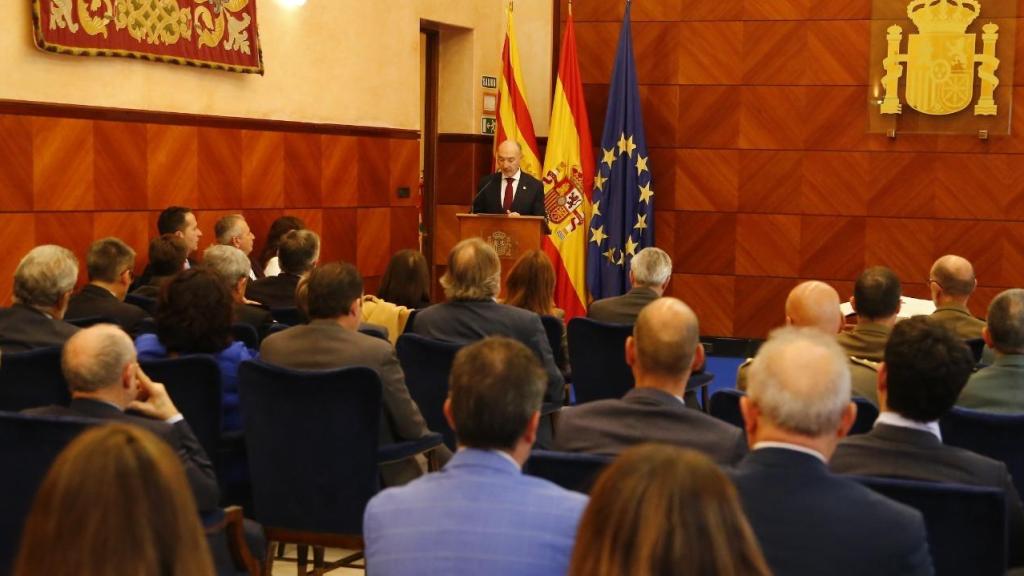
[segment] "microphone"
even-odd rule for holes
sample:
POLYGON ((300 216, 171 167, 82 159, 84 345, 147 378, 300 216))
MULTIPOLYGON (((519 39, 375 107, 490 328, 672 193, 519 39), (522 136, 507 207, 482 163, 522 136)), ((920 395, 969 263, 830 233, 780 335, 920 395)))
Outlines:
POLYGON ((480 197, 483 192, 500 176, 501 173, 499 169, 489 177, 484 179, 484 183, 480 187, 474 196, 471 206, 471 213, 475 214, 477 213, 475 209, 477 201, 480 197))

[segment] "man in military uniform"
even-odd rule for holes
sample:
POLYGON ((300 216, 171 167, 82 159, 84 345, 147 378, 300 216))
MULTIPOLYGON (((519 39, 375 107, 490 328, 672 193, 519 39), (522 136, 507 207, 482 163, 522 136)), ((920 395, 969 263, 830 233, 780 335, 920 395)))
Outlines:
POLYGON ((1010 289, 999 294, 989 305, 986 325, 982 333, 987 346, 995 350, 995 359, 992 365, 982 369, 972 375, 957 400, 959 406, 988 412, 1011 413, 1024 413, 1024 289, 1010 289))
POLYGON ((892 270, 883 266, 875 266, 865 269, 856 280, 851 304, 857 315, 857 324, 853 330, 839 335, 838 341, 847 355, 880 363, 884 358, 884 349, 900 308, 901 290, 900 280, 892 270))
POLYGON ((967 303, 977 284, 972 264, 964 258, 954 255, 945 255, 935 261, 930 271, 929 282, 932 299, 937 308, 931 315, 932 319, 961 339, 975 339, 982 338, 982 331, 985 326, 985 322, 973 316, 967 308, 967 303))
MULTIPOLYGON (((821 281, 806 281, 795 287, 788 295, 785 306, 787 325, 814 328, 828 335, 838 335, 843 325, 839 295, 833 287, 821 281)), ((851 376, 851 388, 854 395, 862 396, 876 403, 877 363, 850 356, 849 365, 851 376)), ((748 359, 739 368, 737 374, 737 389, 746 390, 747 378, 747 371, 752 359, 748 359)))

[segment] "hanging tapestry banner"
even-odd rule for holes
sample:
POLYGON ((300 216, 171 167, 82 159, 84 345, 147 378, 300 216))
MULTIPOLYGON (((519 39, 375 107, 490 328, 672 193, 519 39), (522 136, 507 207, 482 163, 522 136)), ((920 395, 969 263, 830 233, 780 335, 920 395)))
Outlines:
POLYGON ((258 35, 255 0, 33 0, 33 20, 35 43, 42 50, 64 54, 94 56, 118 56, 248 73, 264 74, 258 35))

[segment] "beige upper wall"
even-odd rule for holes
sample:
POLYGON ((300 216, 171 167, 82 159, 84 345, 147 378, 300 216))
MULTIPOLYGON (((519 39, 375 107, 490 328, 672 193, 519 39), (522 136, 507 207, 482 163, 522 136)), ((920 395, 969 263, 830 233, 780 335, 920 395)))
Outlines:
MULTIPOLYGON (((482 94, 480 75, 497 75, 505 25, 504 0, 309 0, 302 8, 285 8, 273 0, 256 0, 266 73, 263 77, 123 59, 56 55, 38 51, 31 40, 30 0, 0 0, 0 99, 6 99, 201 114, 420 130, 419 64, 421 18, 446 25, 442 38, 439 128, 442 132, 478 133, 482 94)), ((524 79, 538 135, 545 135, 549 118, 553 0, 517 0, 516 19, 524 79)))

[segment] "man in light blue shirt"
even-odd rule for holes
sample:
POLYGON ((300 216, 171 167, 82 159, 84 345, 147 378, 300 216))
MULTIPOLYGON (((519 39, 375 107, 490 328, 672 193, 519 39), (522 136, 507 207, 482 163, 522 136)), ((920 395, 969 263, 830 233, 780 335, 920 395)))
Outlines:
POLYGON ((402 487, 385 490, 370 500, 364 518, 367 570, 374 575, 411 575, 415 574, 562 575, 567 571, 578 521, 587 502, 586 496, 563 489, 543 479, 523 475, 521 470, 536 437, 547 377, 533 353, 520 342, 505 337, 490 337, 463 348, 457 355, 451 370, 449 396, 443 409, 459 441, 459 450, 441 472, 430 474, 402 487))

